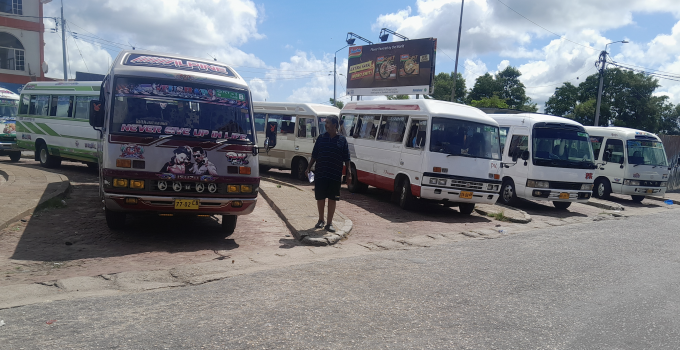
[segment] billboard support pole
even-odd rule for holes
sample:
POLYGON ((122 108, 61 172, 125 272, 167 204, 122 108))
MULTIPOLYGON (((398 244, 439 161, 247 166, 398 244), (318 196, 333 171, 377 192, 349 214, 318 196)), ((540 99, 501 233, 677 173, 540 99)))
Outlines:
POLYGON ((333 75, 334 87, 333 104, 336 108, 337 107, 336 94, 336 61, 337 53, 345 48, 349 46, 349 44, 348 44, 335 52, 334 57, 334 66, 333 75))
POLYGON ((460 42, 462 27, 463 12, 464 0, 462 0, 461 7, 461 12, 460 16, 459 29, 457 45, 455 64, 454 71, 452 90, 451 97, 451 102, 454 102, 455 96, 455 92, 457 76, 457 72, 459 53, 460 42))

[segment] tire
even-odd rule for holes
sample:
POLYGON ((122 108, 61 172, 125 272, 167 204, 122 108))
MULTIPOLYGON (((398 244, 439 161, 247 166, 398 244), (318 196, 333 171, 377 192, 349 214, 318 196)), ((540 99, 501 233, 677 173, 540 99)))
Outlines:
POLYGON ((556 206, 554 207, 560 210, 565 210, 570 206, 572 202, 553 201, 553 205, 556 206))
POLYGON ((516 192, 514 183, 511 179, 507 179, 503 181, 498 202, 505 205, 511 205, 511 206, 516 204, 517 200, 516 192))
POLYGON ((50 155, 48 150, 46 144, 40 143, 38 147, 37 146, 37 151, 39 155, 39 160, 42 167, 49 168, 58 168, 61 164, 61 158, 59 157, 50 155))
POLYGON ((458 208, 460 213, 465 215, 469 215, 473 212, 475 207, 475 203, 461 203, 458 208))
POLYGON ((237 221, 238 216, 234 215, 223 215, 222 218, 222 229, 223 237, 227 237, 231 236, 234 232, 236 227, 237 221))
POLYGON ((126 215, 124 212, 115 212, 110 210, 106 208, 105 213, 106 222, 108 227, 113 230, 118 230, 123 229, 125 225, 126 215))
POLYGON ((308 163, 306 159, 302 158, 296 158, 296 159, 293 163, 293 165, 291 171, 291 175, 292 177, 301 181, 306 181, 307 179, 307 175, 306 177, 305 172, 307 168, 308 163))
POLYGON ((633 201, 637 203, 638 203, 642 202, 645 198, 645 196, 635 195, 631 195, 633 201))
POLYGON ((20 160, 21 156, 21 152, 13 152, 9 154, 9 157, 12 162, 18 162, 20 160))
POLYGON ((399 206, 403 209, 407 210, 413 208, 414 203, 415 199, 411 191, 410 182, 408 178, 403 178, 400 184, 399 202, 399 206))
POLYGON ((260 173, 267 172, 272 168, 269 166, 260 165, 259 168, 260 173))
POLYGON ((608 180, 606 179, 598 179, 595 184, 594 187, 593 195, 597 198, 603 199, 607 199, 609 198, 612 191, 611 190, 611 186, 608 180))
POLYGON ((98 163, 88 162, 85 163, 89 169, 98 169, 98 163))
POLYGON ((358 179, 357 174, 356 168, 352 163, 351 168, 351 175, 352 177, 351 181, 348 186, 348 190, 352 193, 362 193, 366 191, 368 187, 368 185, 360 182, 358 179))

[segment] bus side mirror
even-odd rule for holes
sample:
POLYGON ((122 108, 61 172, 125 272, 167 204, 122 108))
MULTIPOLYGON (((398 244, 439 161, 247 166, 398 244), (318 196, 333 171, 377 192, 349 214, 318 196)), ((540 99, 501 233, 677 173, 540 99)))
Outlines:
POLYGON ((278 124, 275 122, 268 122, 265 135, 266 135, 265 144, 265 151, 267 151, 272 148, 276 147, 277 139, 277 132, 278 124))
POLYGON ((98 100, 91 100, 89 107, 89 122, 92 127, 104 127, 104 108, 103 103, 98 100))
POLYGON ((526 150, 522 152, 521 156, 522 160, 526 161, 528 160, 530 156, 530 152, 527 150, 526 150))
POLYGON ((603 155, 602 160, 605 162, 609 162, 611 158, 611 151, 606 149, 603 155))

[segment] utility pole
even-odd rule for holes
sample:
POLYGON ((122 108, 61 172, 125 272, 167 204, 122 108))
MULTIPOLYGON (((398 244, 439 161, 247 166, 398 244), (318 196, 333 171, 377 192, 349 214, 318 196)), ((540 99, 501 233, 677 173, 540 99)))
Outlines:
POLYGON ((63 0, 61 2, 61 19, 62 41, 63 60, 64 76, 64 81, 68 81, 67 70, 66 47, 65 42, 65 23, 63 11, 63 0))
POLYGON ((463 8, 464 4, 464 0, 462 0, 461 5, 461 12, 460 16, 459 29, 457 47, 456 55, 454 72, 452 89, 451 98, 451 102, 454 102, 455 96, 455 92, 457 76, 457 70, 459 54, 460 41, 462 28, 463 8))
POLYGON ((602 51, 599 58, 599 62, 601 63, 599 78, 599 85, 597 98, 595 115, 594 126, 599 126, 599 122, 600 110, 601 100, 603 85, 603 80, 605 69, 607 52, 605 47, 605 51, 602 51))

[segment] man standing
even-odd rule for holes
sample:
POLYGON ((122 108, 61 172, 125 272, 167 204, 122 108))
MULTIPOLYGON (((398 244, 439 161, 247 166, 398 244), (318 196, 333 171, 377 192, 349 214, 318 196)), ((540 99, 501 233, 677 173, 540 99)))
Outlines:
POLYGON ((326 231, 331 232, 336 231, 332 224, 333 215, 336 207, 336 203, 340 198, 340 190, 342 177, 343 161, 347 172, 346 178, 348 185, 351 181, 350 160, 350 155, 347 141, 345 137, 338 134, 339 126, 339 119, 335 116, 326 117, 325 125, 326 132, 317 139, 313 149, 311 160, 305 172, 308 177, 312 167, 316 162, 315 175, 315 196, 317 203, 319 218, 315 227, 318 228, 324 227, 326 231), (326 197, 328 200, 328 207, 327 222, 324 222, 323 216, 326 197))

